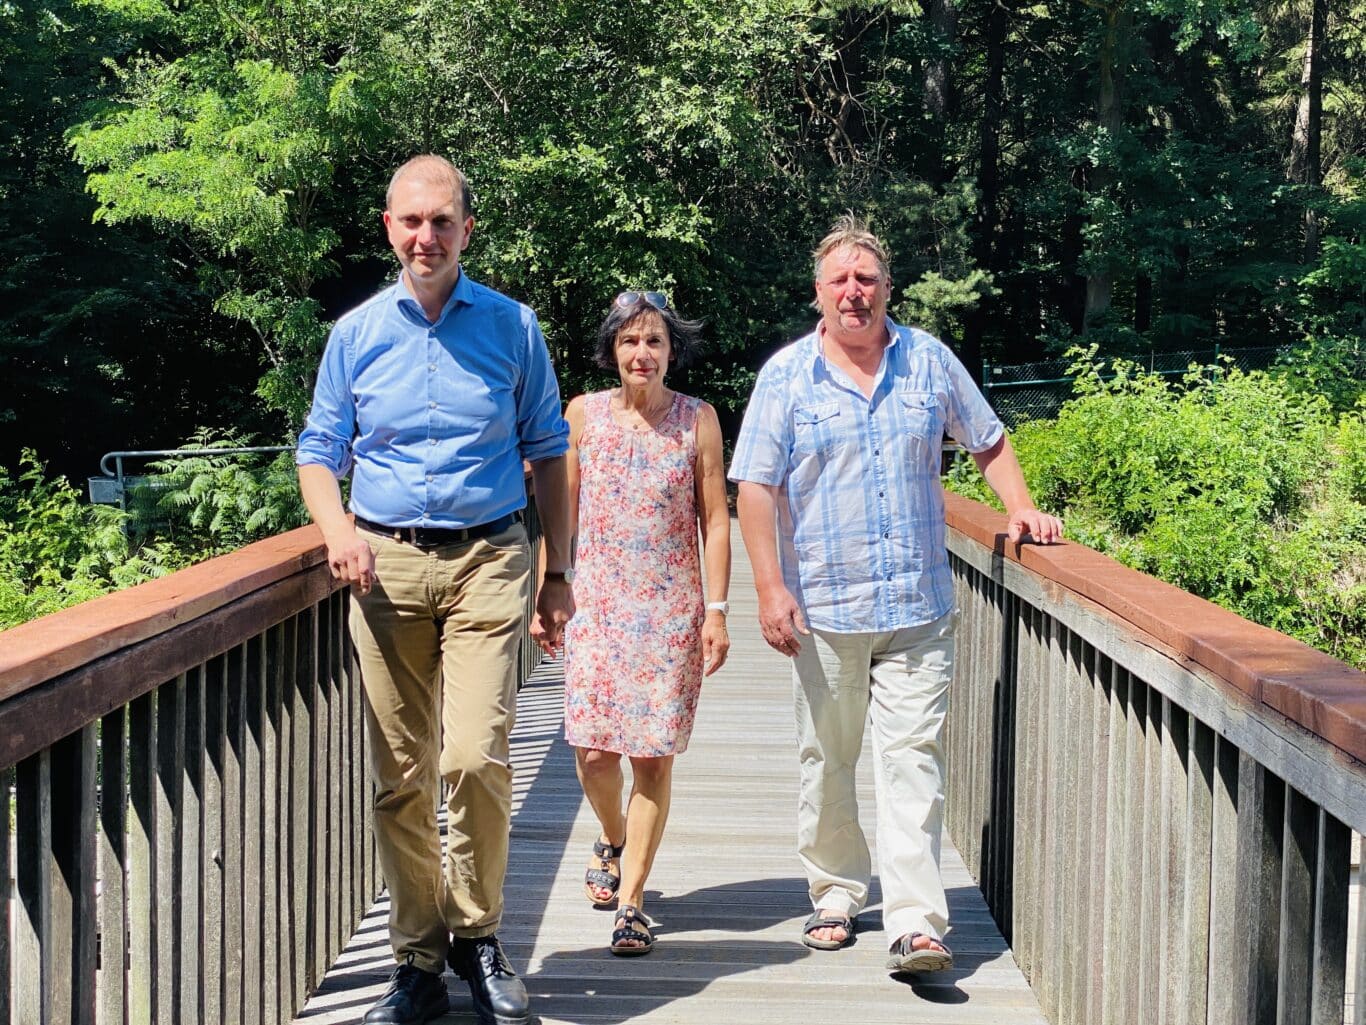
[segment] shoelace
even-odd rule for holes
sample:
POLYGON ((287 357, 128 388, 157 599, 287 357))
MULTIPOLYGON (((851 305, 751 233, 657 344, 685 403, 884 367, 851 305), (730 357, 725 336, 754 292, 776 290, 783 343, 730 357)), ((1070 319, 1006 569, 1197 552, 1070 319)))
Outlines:
POLYGON ((499 944, 490 938, 474 940, 477 956, 487 973, 500 975, 513 975, 514 973, 499 944))

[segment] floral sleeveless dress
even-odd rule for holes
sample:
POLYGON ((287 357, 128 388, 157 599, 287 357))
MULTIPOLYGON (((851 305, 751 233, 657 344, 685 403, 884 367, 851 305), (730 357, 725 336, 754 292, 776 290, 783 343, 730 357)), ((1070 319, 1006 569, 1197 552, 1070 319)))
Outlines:
POLYGON ((695 482, 697 399, 675 394, 671 408, 654 428, 631 429, 616 422, 609 408, 610 392, 588 395, 578 445, 580 480, 575 592, 577 612, 566 628, 565 652, 566 740, 575 746, 650 758, 683 752, 691 735, 702 678, 701 630, 704 614, 699 556, 695 482))

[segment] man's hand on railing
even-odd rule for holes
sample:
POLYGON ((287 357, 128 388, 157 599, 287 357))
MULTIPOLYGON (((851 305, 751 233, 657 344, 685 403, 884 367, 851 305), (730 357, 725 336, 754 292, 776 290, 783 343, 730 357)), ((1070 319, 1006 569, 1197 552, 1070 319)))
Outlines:
POLYGON ((325 535, 329 568, 334 578, 351 584, 354 591, 362 595, 368 594, 376 578, 374 555, 368 543, 348 523, 348 530, 339 532, 335 535, 325 535))
POLYGON ((1063 525, 1060 519, 1031 507, 1014 510, 1009 516, 1007 531, 1007 539, 1014 544, 1018 542, 1027 533, 1037 544, 1052 544, 1063 538, 1063 525))

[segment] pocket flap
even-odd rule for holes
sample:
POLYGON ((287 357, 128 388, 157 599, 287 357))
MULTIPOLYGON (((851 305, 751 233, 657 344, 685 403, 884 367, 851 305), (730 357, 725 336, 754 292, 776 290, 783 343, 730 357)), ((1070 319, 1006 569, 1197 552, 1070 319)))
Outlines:
POLYGON ((819 423, 838 415, 839 405, 838 401, 833 401, 804 407, 799 407, 794 410, 794 418, 796 423, 800 425, 807 425, 819 423))

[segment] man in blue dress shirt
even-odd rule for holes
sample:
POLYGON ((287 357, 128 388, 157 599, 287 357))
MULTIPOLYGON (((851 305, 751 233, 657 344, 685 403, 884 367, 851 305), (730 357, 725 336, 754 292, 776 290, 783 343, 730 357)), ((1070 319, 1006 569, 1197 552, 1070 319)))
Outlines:
POLYGON ((943 497, 939 477, 942 442, 946 432, 967 448, 1008 510, 1011 541, 1026 533, 1046 544, 1061 537, 1061 522, 1035 509, 1005 431, 962 365, 946 346, 923 331, 894 324, 885 314, 892 286, 882 243, 852 216, 840 219, 815 252, 815 293, 821 319, 813 332, 775 354, 760 371, 736 447, 729 477, 739 483, 738 510, 742 536, 753 565, 763 635, 772 648, 793 659, 800 766, 798 846, 815 911, 803 928, 802 942, 818 950, 837 950, 852 939, 855 918, 867 901, 872 859, 856 814, 855 771, 869 714, 873 730, 879 874, 892 973, 950 968, 953 957, 943 939, 948 910, 938 867, 943 798, 942 732, 954 651, 953 587, 946 547, 943 497))
POLYGON ((522 460, 530 461, 544 534, 545 572, 535 606, 554 643, 573 614, 565 458, 568 430, 544 339, 532 310, 468 279, 458 262, 474 226, 469 189, 461 172, 440 156, 416 157, 395 171, 382 217, 402 270, 396 282, 336 322, 322 359, 313 404, 296 456, 303 499, 324 537, 333 575, 352 584, 351 628, 366 697, 373 766, 377 781, 375 828, 380 861, 391 902, 390 935, 398 965, 386 994, 365 1014, 365 1022, 416 1025, 447 1011, 443 973, 446 962, 468 983, 481 1021, 515 1025, 529 1021, 528 997, 495 936, 502 912, 512 793, 508 738, 514 719, 517 657, 532 566, 521 511, 526 503, 522 460), (448 785, 447 855, 443 867, 434 804, 439 779, 448 785), (350 472, 352 524, 343 507, 337 481, 350 472))

